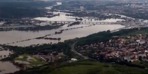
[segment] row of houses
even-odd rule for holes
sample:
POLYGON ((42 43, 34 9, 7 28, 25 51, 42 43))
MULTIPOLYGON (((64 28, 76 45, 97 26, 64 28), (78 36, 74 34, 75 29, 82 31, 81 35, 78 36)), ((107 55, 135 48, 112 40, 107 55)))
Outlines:
POLYGON ((99 60, 111 60, 118 61, 116 60, 125 61, 131 62, 144 61, 148 61, 148 36, 147 34, 145 35, 140 34, 136 35, 125 36, 121 36, 117 37, 119 36, 114 37, 108 41, 107 42, 103 42, 93 43, 89 45, 79 46, 77 47, 78 51, 84 54, 87 54, 89 56, 99 60))

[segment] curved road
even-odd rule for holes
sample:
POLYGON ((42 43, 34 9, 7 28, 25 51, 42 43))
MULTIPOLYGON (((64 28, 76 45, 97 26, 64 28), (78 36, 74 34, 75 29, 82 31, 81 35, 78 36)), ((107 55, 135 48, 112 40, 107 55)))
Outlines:
POLYGON ((75 50, 75 46, 77 42, 76 42, 72 44, 71 47, 71 51, 84 59, 90 59, 88 57, 83 55, 75 50))

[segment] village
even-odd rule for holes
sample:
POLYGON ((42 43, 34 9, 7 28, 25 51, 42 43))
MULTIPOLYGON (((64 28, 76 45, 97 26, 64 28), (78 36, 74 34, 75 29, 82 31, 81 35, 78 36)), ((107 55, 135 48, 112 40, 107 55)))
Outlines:
POLYGON ((115 36, 111 39, 106 42, 101 42, 95 43, 89 44, 91 45, 77 46, 76 48, 79 52, 83 54, 96 59, 102 61, 102 60, 115 62, 119 62, 123 61, 132 62, 144 61, 148 61, 148 51, 147 47, 148 41, 148 34, 137 34, 139 35, 135 35, 121 36, 115 36))

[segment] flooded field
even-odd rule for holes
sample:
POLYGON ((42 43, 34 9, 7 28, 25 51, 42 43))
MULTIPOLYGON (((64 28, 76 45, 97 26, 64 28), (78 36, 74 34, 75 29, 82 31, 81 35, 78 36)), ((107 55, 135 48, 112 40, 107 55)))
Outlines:
MULTIPOLYGON (((52 30, 49 30, 36 32, 27 31, 29 32, 21 31, 14 31, 0 32, 0 36, 1 36, 0 40, 0 44, 5 44, 10 43, 10 45, 23 46, 28 46, 34 44, 50 43, 53 42, 51 43, 56 43, 59 41, 43 40, 37 40, 32 38, 34 38, 47 35, 48 34, 54 34, 56 30, 57 31, 58 31, 62 29, 67 29, 62 27, 61 28, 52 30), (31 39, 33 40, 16 43, 12 43, 14 42, 23 40, 27 40, 25 39, 31 39)), ((95 33, 102 31, 113 30, 118 29, 123 27, 125 26, 119 25, 94 25, 96 26, 92 26, 83 28, 76 29, 65 31, 61 34, 49 36, 52 37, 59 37, 63 40, 60 41, 68 40, 66 39, 72 39, 78 37, 82 37, 95 33)), ((78 25, 81 26, 87 26, 85 25, 78 25)))
POLYGON ((1 62, 0 60, 0 74, 4 74, 11 73, 18 71, 19 71, 19 68, 18 68, 10 62, 1 62))
MULTIPOLYGON (((8 61, 0 61, 0 74, 12 73, 19 70, 19 68, 18 68, 12 63, 8 61)), ((0 60, 8 57, 12 54, 13 54, 13 52, 9 50, 5 50, 1 49, 0 52, 0 60)))
MULTIPOLYGON (((36 44, 53 43, 57 43, 60 41, 54 40, 37 39, 34 38, 45 36, 53 38, 61 38, 60 42, 62 42, 66 40, 75 38, 80 37, 84 37, 94 33, 101 32, 101 31, 114 30, 119 29, 125 27, 119 24, 91 24, 87 23, 83 24, 85 23, 77 25, 69 26, 67 25, 69 24, 66 24, 63 26, 57 29, 50 30, 34 31, 6 31, 0 32, 0 44, 4 44, 16 46, 28 46, 36 44), (56 34, 54 33, 61 30, 65 30, 63 32, 59 34, 56 34)), ((40 20, 49 22, 52 21, 75 21, 75 18, 77 17, 71 16, 66 16, 66 13, 60 12, 54 12, 54 14, 59 14, 61 15, 50 18, 44 17, 38 17, 34 19, 36 20, 40 20)), ((122 19, 112 19, 100 20, 96 20, 92 18, 85 17, 82 22, 112 22, 122 21, 122 19)), ((43 25, 45 25, 44 23, 43 25)))

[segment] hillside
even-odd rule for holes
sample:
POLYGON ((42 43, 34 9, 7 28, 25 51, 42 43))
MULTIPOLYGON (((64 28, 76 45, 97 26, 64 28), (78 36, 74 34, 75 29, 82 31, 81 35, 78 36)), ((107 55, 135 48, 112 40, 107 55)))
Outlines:
POLYGON ((26 72, 22 71, 14 74, 148 74, 148 70, 138 68, 125 66, 122 65, 121 67, 121 65, 113 64, 102 63, 93 61, 80 61, 82 62, 77 62, 69 64, 62 65, 56 68, 51 67, 51 65, 47 65, 37 68, 35 68, 30 70, 24 71, 26 72))

